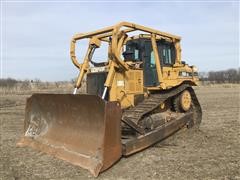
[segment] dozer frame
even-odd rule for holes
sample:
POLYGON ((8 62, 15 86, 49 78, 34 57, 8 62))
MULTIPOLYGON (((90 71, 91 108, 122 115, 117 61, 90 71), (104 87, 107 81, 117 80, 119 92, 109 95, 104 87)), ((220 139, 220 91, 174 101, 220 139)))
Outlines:
MULTIPOLYGON (((142 88, 140 91, 141 93, 153 90, 160 90, 175 87, 180 84, 184 82, 184 81, 193 85, 197 85, 198 77, 196 75, 197 71, 195 66, 190 67, 181 61, 181 53, 180 42, 181 38, 178 36, 156 30, 139 25, 127 22, 121 22, 116 25, 96 31, 88 33, 82 34, 77 34, 72 38, 71 45, 70 53, 73 64, 80 70, 80 72, 75 85, 74 93, 75 95, 76 91, 81 85, 83 78, 86 73, 91 72, 89 66, 90 62, 89 57, 93 48, 99 48, 102 40, 109 43, 109 47, 108 51, 109 57, 107 65, 105 66, 108 71, 108 75, 104 84, 104 93, 102 94, 102 98, 105 99, 106 92, 109 88, 113 86, 116 73, 122 74, 122 71, 127 72, 131 71, 129 64, 122 59, 121 55, 123 51, 123 47, 129 40, 143 38, 150 39, 154 54, 154 59, 155 59, 158 81, 158 85, 150 87, 143 87, 143 84, 141 84, 142 88), (160 60, 157 47, 157 40, 164 40, 174 44, 176 54, 175 58, 175 62, 172 67, 161 67, 160 60), (83 63, 79 63, 76 56, 75 50, 75 46, 76 42, 80 40, 86 38, 90 38, 89 45, 87 52, 84 59, 83 63), (137 36, 128 37, 127 33, 134 32, 135 31, 141 31, 148 34, 141 34, 137 36), (178 73, 185 72, 191 74, 190 76, 181 77, 178 73), (174 72, 171 70, 174 68, 174 72), (171 72, 170 75, 167 73, 171 72)), ((123 103, 122 106, 127 108, 129 105, 123 103)), ((111 91, 117 91, 116 89, 112 88, 111 91)), ((116 99, 111 99, 111 101, 118 100, 116 99)))
POLYGON ((132 23, 122 22, 116 25, 85 34, 77 34, 71 39, 70 54, 72 62, 80 71, 77 78, 73 94, 35 94, 27 100, 23 138, 19 141, 18 146, 30 146, 34 148, 51 154, 69 162, 87 169, 95 176, 110 167, 123 156, 128 156, 144 149, 169 136, 184 126, 190 127, 199 126, 202 116, 201 108, 192 86, 196 86, 198 81, 198 74, 195 66, 190 66, 181 60, 180 37, 132 23), (95 49, 100 47, 102 43, 108 43, 108 60, 103 62, 96 62, 92 60, 95 49), (78 61, 75 50, 77 41, 86 39, 90 39, 85 57, 82 63, 78 61), (86 76, 87 94, 77 94, 77 90, 81 87, 86 76))

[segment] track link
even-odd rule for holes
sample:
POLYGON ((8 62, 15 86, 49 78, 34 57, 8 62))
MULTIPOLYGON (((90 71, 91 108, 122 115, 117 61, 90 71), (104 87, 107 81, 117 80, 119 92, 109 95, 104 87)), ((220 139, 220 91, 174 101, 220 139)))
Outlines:
POLYGON ((177 95, 186 89, 190 91, 192 98, 192 107, 191 111, 193 111, 193 122, 189 124, 189 127, 191 127, 195 124, 199 124, 201 123, 202 115, 202 110, 195 93, 191 86, 187 84, 182 84, 177 87, 167 90, 165 90, 160 93, 155 94, 151 94, 150 96, 134 107, 128 109, 123 112, 122 121, 129 126, 139 133, 144 134, 145 132, 143 128, 139 125, 138 124, 141 119, 149 114, 154 110, 161 104, 170 98, 177 95))

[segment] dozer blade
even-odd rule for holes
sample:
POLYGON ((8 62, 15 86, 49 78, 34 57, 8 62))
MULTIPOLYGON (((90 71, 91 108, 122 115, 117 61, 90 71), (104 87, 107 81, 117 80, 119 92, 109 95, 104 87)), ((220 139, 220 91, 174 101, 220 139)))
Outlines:
POLYGON ((98 176, 98 173, 108 168, 121 157, 121 131, 120 127, 121 115, 121 110, 120 105, 116 102, 106 102, 97 96, 91 95, 52 94, 34 94, 27 100, 24 127, 24 135, 18 143, 17 146, 30 146, 41 151, 52 154, 54 156, 67 161, 73 164, 89 170, 94 176, 98 176))

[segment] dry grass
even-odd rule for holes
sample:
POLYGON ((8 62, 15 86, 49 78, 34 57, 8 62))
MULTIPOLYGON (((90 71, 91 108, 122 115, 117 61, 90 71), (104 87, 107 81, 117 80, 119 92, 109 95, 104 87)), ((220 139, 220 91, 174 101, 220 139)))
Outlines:
MULTIPOLYGON (((28 81, 22 81, 24 82, 19 82, 17 83, 13 86, 0 86, 0 94, 4 95, 13 94, 23 94, 42 93, 72 93, 74 88, 74 83, 70 82, 39 82, 35 83, 35 82, 32 83, 28 81)), ((85 82, 80 89, 77 91, 81 92, 85 92, 86 87, 85 82)))
MULTIPOLYGON (((240 118, 239 113, 240 107, 239 102, 239 86, 231 85, 213 85, 209 86, 200 86, 195 89, 203 110, 203 119, 199 131, 194 131, 183 129, 168 139, 142 152, 136 154, 127 158, 123 158, 115 165, 110 169, 100 175, 98 179, 194 179, 240 179, 240 139, 240 118)), ((32 94, 25 92, 22 94, 17 92, 16 94, 7 92, 0 95, 0 121, 1 129, 0 134, 1 140, 0 149, 1 147, 0 158, 0 179, 32 179, 94 179, 89 172, 78 167, 40 152, 27 148, 16 148, 16 143, 22 134, 23 130, 25 100, 32 94)), ((63 92, 65 86, 61 86, 54 89, 36 91, 43 92, 63 92)), ((73 89, 69 86, 69 91, 73 89)))

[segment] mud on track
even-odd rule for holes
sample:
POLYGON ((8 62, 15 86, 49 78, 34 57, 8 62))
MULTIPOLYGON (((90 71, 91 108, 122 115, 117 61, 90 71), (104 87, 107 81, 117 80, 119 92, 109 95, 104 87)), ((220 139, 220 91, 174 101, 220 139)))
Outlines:
MULTIPOLYGON (((220 87, 198 87, 196 91, 203 110, 203 121, 198 131, 184 129, 178 132, 173 136, 164 141, 159 143, 148 149, 127 158, 123 158, 115 165, 110 169, 100 175, 98 179, 195 179, 240 179, 240 118, 239 114, 240 108, 239 102, 240 100, 239 87, 226 88, 220 87)), ((14 94, 9 95, 0 95, 0 134, 1 142, 0 146, 1 150, 0 155, 0 179, 89 179, 94 179, 88 171, 29 148, 17 148, 16 143, 21 135, 23 130, 24 110, 25 100, 31 94, 24 94, 20 95, 14 94)))

